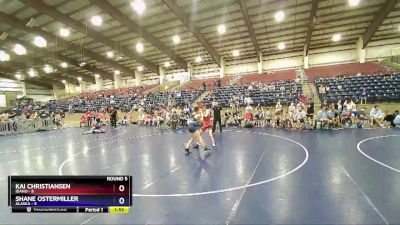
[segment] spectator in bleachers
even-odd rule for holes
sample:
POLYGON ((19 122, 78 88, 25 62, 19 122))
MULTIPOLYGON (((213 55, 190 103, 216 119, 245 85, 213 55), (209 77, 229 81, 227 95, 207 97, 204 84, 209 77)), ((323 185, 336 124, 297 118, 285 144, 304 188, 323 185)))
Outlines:
POLYGON ((392 124, 393 122, 393 127, 396 128, 400 128, 400 115, 398 110, 396 110, 395 113, 395 119, 394 117, 392 124))
POLYGON ((363 104, 364 101, 364 104, 367 104, 367 90, 364 86, 361 92, 361 103, 359 104, 363 104))
POLYGON ((323 102, 322 102, 320 107, 323 108, 328 108, 329 107, 327 99, 324 99, 323 102))
POLYGON ((315 129, 323 129, 327 124, 327 115, 326 108, 324 107, 322 108, 320 109, 322 110, 319 110, 316 116, 315 123, 315 129))
POLYGON ((319 88, 319 93, 322 99, 323 97, 324 99, 326 92, 326 90, 324 85, 321 85, 319 88))
POLYGON ((359 110, 358 118, 360 123, 361 123, 362 127, 365 127, 369 121, 369 117, 368 117, 366 112, 366 108, 361 108, 360 112, 359 110))
POLYGON ((297 107, 294 117, 294 126, 295 128, 300 130, 303 129, 304 126, 306 121, 307 115, 307 114, 304 109, 305 108, 300 107, 298 109, 297 107))
POLYGON ((248 128, 252 128, 254 126, 254 122, 253 109, 249 103, 245 108, 245 112, 244 123, 245 121, 244 127, 248 128))

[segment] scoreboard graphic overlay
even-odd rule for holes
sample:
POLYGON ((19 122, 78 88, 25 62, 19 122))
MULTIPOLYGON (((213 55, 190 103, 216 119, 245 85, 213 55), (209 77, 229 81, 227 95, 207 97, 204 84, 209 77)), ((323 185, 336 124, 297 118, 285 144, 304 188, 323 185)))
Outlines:
POLYGON ((13 213, 129 213, 129 207, 132 206, 132 176, 114 176, 8 176, 8 203, 13 213))

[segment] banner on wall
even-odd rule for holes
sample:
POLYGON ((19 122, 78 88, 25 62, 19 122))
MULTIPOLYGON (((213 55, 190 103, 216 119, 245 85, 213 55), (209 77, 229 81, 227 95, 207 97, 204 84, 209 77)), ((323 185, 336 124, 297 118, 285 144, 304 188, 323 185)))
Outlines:
POLYGON ((179 81, 181 85, 182 84, 189 81, 190 80, 189 77, 189 72, 179 72, 177 73, 168 74, 167 77, 167 81, 179 81))
POLYGON ((6 107, 6 96, 4 94, 0 94, 0 107, 6 107))

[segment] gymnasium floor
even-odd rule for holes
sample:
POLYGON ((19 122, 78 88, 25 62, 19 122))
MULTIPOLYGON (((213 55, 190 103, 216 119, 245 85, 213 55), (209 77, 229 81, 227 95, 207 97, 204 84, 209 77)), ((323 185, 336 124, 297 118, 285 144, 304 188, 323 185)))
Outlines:
POLYGON ((222 135, 216 134, 218 149, 202 161, 197 152, 189 156, 184 156, 182 147, 188 136, 185 130, 174 132, 169 130, 161 131, 150 128, 132 126, 127 128, 118 128, 103 134, 81 136, 80 128, 70 128, 62 130, 4 137, 0 137, 0 187, 2 191, 0 198, 0 224, 206 224, 400 224, 400 149, 399 130, 386 129, 298 132, 274 129, 241 129, 229 128, 222 135), (32 175, 113 175, 133 175, 134 195, 133 206, 129 215, 91 214, 11 214, 7 204, 7 175, 32 175), (365 140, 372 137, 379 137, 375 139, 365 140))

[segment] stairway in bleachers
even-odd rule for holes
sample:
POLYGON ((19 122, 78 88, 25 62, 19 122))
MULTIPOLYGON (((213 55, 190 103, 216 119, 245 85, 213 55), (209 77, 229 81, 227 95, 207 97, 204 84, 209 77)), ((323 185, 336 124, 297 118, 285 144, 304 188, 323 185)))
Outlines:
POLYGON ((238 83, 241 78, 241 76, 237 75, 233 75, 232 77, 234 78, 230 79, 229 84, 230 85, 234 85, 238 83))
POLYGON ((311 82, 308 82, 308 86, 311 94, 312 97, 313 95, 313 100, 315 104, 320 104, 320 100, 318 96, 316 87, 315 83, 311 82))
POLYGON ((303 95, 307 97, 307 98, 312 97, 315 104, 319 104, 320 102, 320 101, 316 93, 317 93, 316 87, 313 82, 309 82, 307 75, 306 75, 304 70, 301 68, 297 70, 296 71, 296 77, 299 79, 301 79, 302 88, 303 92, 303 95))

